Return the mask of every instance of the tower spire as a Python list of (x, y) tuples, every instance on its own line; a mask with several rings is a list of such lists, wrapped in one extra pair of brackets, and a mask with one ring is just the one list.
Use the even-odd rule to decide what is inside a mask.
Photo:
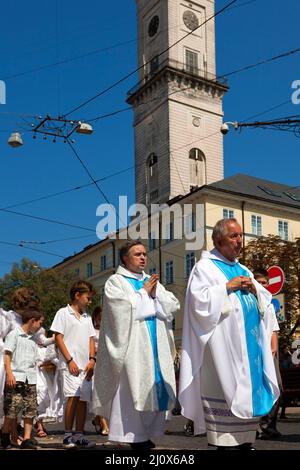
[(219, 81), (216, 76), (215, 53), (214, 0), (137, 0), (138, 34), (138, 62), (140, 67), (139, 82), (128, 94), (127, 102), (132, 105), (134, 113), (135, 145), (135, 172), (136, 202), (146, 204), (164, 202), (180, 194), (187, 194), (194, 188), (223, 179), (223, 140), (219, 131), (222, 121), (222, 97), (228, 88), (226, 83)]

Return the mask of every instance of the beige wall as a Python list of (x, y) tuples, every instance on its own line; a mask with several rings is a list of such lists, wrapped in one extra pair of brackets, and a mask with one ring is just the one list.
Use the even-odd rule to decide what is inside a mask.
[[(300, 212), (299, 210), (262, 202), (256, 200), (255, 202), (249, 201), (244, 201), (244, 230), (246, 242), (256, 237), (254, 233), (252, 237), (251, 215), (261, 216), (261, 220), (262, 236), (274, 235), (279, 235), (278, 228), (278, 221), (280, 220), (288, 222), (288, 232), (289, 240), (291, 241), (300, 236)], [(226, 197), (207, 197), (206, 210), (207, 242), (208, 249), (212, 249), (211, 235), (212, 231), (210, 227), (213, 227), (217, 220), (223, 218), (223, 209), (229, 209), (234, 211), (234, 216), (242, 226), (243, 219), (242, 202), (233, 197), (225, 196)]]

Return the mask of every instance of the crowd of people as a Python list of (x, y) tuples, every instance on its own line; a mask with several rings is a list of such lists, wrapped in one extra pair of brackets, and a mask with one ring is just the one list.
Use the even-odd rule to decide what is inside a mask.
[(190, 274), (185, 299), (180, 369), (171, 325), (180, 307), (177, 298), (160, 283), (157, 274), (146, 275), (147, 253), (141, 241), (128, 241), (120, 250), (121, 263), (116, 272), (106, 281), (103, 309), (99, 306), (95, 308), (91, 317), (87, 312), (95, 292), (93, 287), (88, 281), (76, 281), (71, 287), (69, 304), (56, 312), (48, 336), (43, 328), (44, 315), (41, 302), (33, 290), (23, 287), (15, 290), (10, 311), (0, 309), (0, 417), (2, 421), (1, 440), (2, 448), (36, 449), (38, 443), (32, 432), (34, 426), (38, 438), (47, 437), (45, 421), (64, 421), (63, 447), (67, 449), (76, 447), (90, 449), (97, 445), (85, 437), (84, 428), (87, 418), (91, 419), (97, 433), (107, 436), (110, 441), (129, 444), (133, 450), (149, 450), (155, 447), (154, 441), (165, 433), (165, 423), (173, 409), (187, 418), (186, 432), (194, 435), (206, 433), (208, 444), (218, 450), (236, 449), (249, 451), (259, 433), (281, 436), (276, 427), (280, 390), (280, 377), (278, 365), (278, 323), (271, 303), (272, 297), (266, 289), (268, 279), (266, 270), (260, 269), (253, 273), (237, 261), (243, 244), (241, 228), (236, 219), (222, 219), (214, 226), (213, 236), (214, 250), (204, 251)]

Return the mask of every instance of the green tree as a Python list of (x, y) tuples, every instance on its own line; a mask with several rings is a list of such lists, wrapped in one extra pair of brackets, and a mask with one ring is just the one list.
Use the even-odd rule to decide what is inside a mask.
[(267, 268), (273, 265), (277, 265), (281, 267), (285, 274), (285, 282), (283, 286), (282, 292), (285, 296), (285, 311), (286, 321), (280, 324), (280, 349), (290, 349), (293, 340), (295, 336), (296, 329), (300, 326), (300, 238), (293, 241), (283, 241), (280, 237), (271, 235), (267, 237), (260, 237), (248, 243), (244, 250), (243, 257), (243, 263), (252, 270), (258, 268)]
[[(46, 329), (50, 327), (54, 316), (58, 309), (69, 303), (69, 290), (71, 285), (77, 278), (75, 274), (63, 272), (56, 269), (44, 269), (37, 263), (24, 257), (19, 264), (15, 263), (12, 268), (11, 273), (5, 275), (0, 281), (0, 305), (4, 308), (9, 309), (12, 305), (12, 297), (14, 292), (17, 287), (29, 287), (33, 289), (41, 300), (42, 308), (45, 314), (45, 320), (44, 325)], [(95, 296), (91, 308), (99, 302), (98, 296)]]

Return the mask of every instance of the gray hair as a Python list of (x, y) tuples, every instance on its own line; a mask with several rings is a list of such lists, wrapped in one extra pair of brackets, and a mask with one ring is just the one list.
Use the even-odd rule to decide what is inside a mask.
[(228, 232), (228, 224), (231, 223), (238, 223), (237, 219), (233, 218), (223, 218), (216, 223), (213, 229), (212, 238), (214, 246), (216, 247), (219, 240), (225, 237)]

